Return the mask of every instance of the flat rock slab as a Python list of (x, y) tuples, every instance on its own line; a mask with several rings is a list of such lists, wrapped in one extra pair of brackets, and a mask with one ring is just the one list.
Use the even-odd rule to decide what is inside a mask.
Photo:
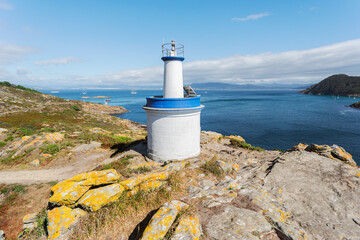
[(266, 220), (264, 216), (254, 211), (242, 208), (238, 208), (233, 206), (227, 206), (222, 213), (212, 216), (209, 222), (206, 227), (208, 235), (214, 239), (221, 240), (234, 240), (239, 239), (256, 240), (260, 239), (256, 236), (259, 236), (265, 233), (272, 231), (272, 227)]

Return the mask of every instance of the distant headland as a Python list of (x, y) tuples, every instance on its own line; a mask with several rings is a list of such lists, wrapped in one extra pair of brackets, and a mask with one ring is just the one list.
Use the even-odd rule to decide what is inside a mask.
[(310, 87), (304, 90), (300, 91), (300, 93), (312, 95), (330, 95), (341, 96), (360, 97), (360, 76), (349, 76), (345, 74), (336, 74), (338, 75), (333, 75)]

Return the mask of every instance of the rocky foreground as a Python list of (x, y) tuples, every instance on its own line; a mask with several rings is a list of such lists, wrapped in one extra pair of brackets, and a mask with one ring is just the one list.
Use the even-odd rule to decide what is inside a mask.
[(103, 114), (108, 113), (103, 106), (65, 100), (46, 95), (0, 86), (0, 218), (0, 239), (4, 240), (4, 234), (11, 239), (161, 239), (260, 239), (264, 240), (291, 239), (360, 239), (360, 170), (350, 154), (338, 146), (299, 144), (285, 152), (269, 151), (252, 146), (239, 136), (225, 136), (212, 132), (201, 132), (201, 156), (183, 161), (160, 164), (146, 157), (146, 131), (138, 124)]
[[(357, 239), (360, 235), (360, 191), (360, 170), (347, 152), (338, 146), (314, 145), (300, 144), (286, 152), (272, 151), (264, 151), (247, 144), (241, 137), (233, 136), (226, 137), (212, 132), (203, 132), (201, 136), (201, 155), (197, 158), (161, 165), (144, 156), (145, 142), (139, 142), (115, 157), (107, 159), (92, 171), (75, 176), (52, 187), (45, 213), (34, 213), (23, 217), (25, 231), (20, 236), (24, 239), (198, 239)], [(47, 231), (40, 235), (34, 235), (40, 229), (45, 227)]]

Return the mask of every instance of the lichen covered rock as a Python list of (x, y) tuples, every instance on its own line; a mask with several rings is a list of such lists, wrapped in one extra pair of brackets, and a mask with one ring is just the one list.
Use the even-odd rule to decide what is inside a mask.
[(119, 180), (119, 176), (113, 168), (108, 170), (100, 171), (94, 171), (77, 175), (74, 177), (57, 184), (50, 190), (54, 193), (49, 200), (50, 203), (57, 205), (64, 205), (68, 206), (73, 207), (77, 200), (87, 192), (91, 187), (96, 186), (114, 183)]
[(88, 191), (78, 200), (77, 205), (87, 210), (92, 211), (96, 211), (107, 204), (116, 200), (119, 198), (125, 189), (121, 184), (117, 183), (118, 184), (113, 184), (99, 188), (92, 189)]
[(45, 135), (45, 139), (50, 142), (53, 143), (60, 142), (64, 139), (64, 135), (58, 132), (54, 132), (56, 133), (53, 133)]
[(141, 191), (145, 193), (149, 192), (158, 188), (159, 188), (165, 184), (165, 182), (164, 181), (160, 181), (156, 180), (154, 181), (150, 181), (141, 183), (135, 187), (130, 191), (127, 194), (128, 198), (129, 197), (136, 195), (139, 191)]
[(81, 216), (87, 215), (86, 214), (86, 212), (78, 208), (74, 209), (64, 206), (61, 207), (52, 209), (53, 210), (48, 211), (47, 217), (48, 223), (47, 229), (48, 231), (48, 239), (50, 240), (54, 240), (67, 239), (66, 236), (69, 232), (76, 224)]
[(141, 175), (135, 178), (131, 178), (121, 182), (119, 183), (121, 184), (126, 188), (124, 189), (130, 190), (141, 183), (147, 182), (147, 181), (166, 180), (168, 177), (170, 173), (171, 172), (164, 171), (166, 172), (158, 172), (145, 175)]
[(166, 234), (175, 220), (177, 215), (178, 215), (179, 211), (184, 210), (188, 207), (188, 205), (182, 202), (175, 200), (163, 204), (158, 211), (154, 214), (145, 230), (144, 231), (143, 235), (142, 240), (149, 240), (162, 239)]
[(198, 240), (200, 239), (201, 231), (201, 226), (197, 217), (191, 216), (186, 216), (180, 220), (179, 224), (176, 228), (174, 234), (171, 239), (172, 240)]
[(294, 146), (290, 149), (287, 151), (298, 151), (305, 150), (308, 146), (309, 145), (302, 143), (300, 143)]

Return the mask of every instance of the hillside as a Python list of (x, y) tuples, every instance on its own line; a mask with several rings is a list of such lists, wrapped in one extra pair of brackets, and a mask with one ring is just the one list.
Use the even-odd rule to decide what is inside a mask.
[(310, 87), (305, 90), (299, 91), (302, 93), (312, 95), (325, 95), (348, 96), (360, 96), (360, 77), (353, 76), (349, 76), (344, 74), (340, 74), (336, 75), (333, 75)]
[(332, 239), (335, 235), (345, 239), (357, 239), (360, 234), (360, 219), (356, 211), (360, 206), (358, 199), (360, 192), (360, 171), (350, 154), (338, 146), (299, 144), (285, 152), (277, 150), (269, 151), (251, 145), (239, 136), (226, 136), (213, 132), (201, 132), (201, 154), (194, 158), (161, 164), (146, 157), (146, 132), (143, 127), (133, 122), (104, 114), (114, 112), (104, 106), (63, 99), (11, 86), (0, 86), (1, 113), (0, 118), (0, 227), (9, 239), (57, 239), (97, 239), (101, 240), (136, 239), (208, 240), (247, 239), (253, 240)]

